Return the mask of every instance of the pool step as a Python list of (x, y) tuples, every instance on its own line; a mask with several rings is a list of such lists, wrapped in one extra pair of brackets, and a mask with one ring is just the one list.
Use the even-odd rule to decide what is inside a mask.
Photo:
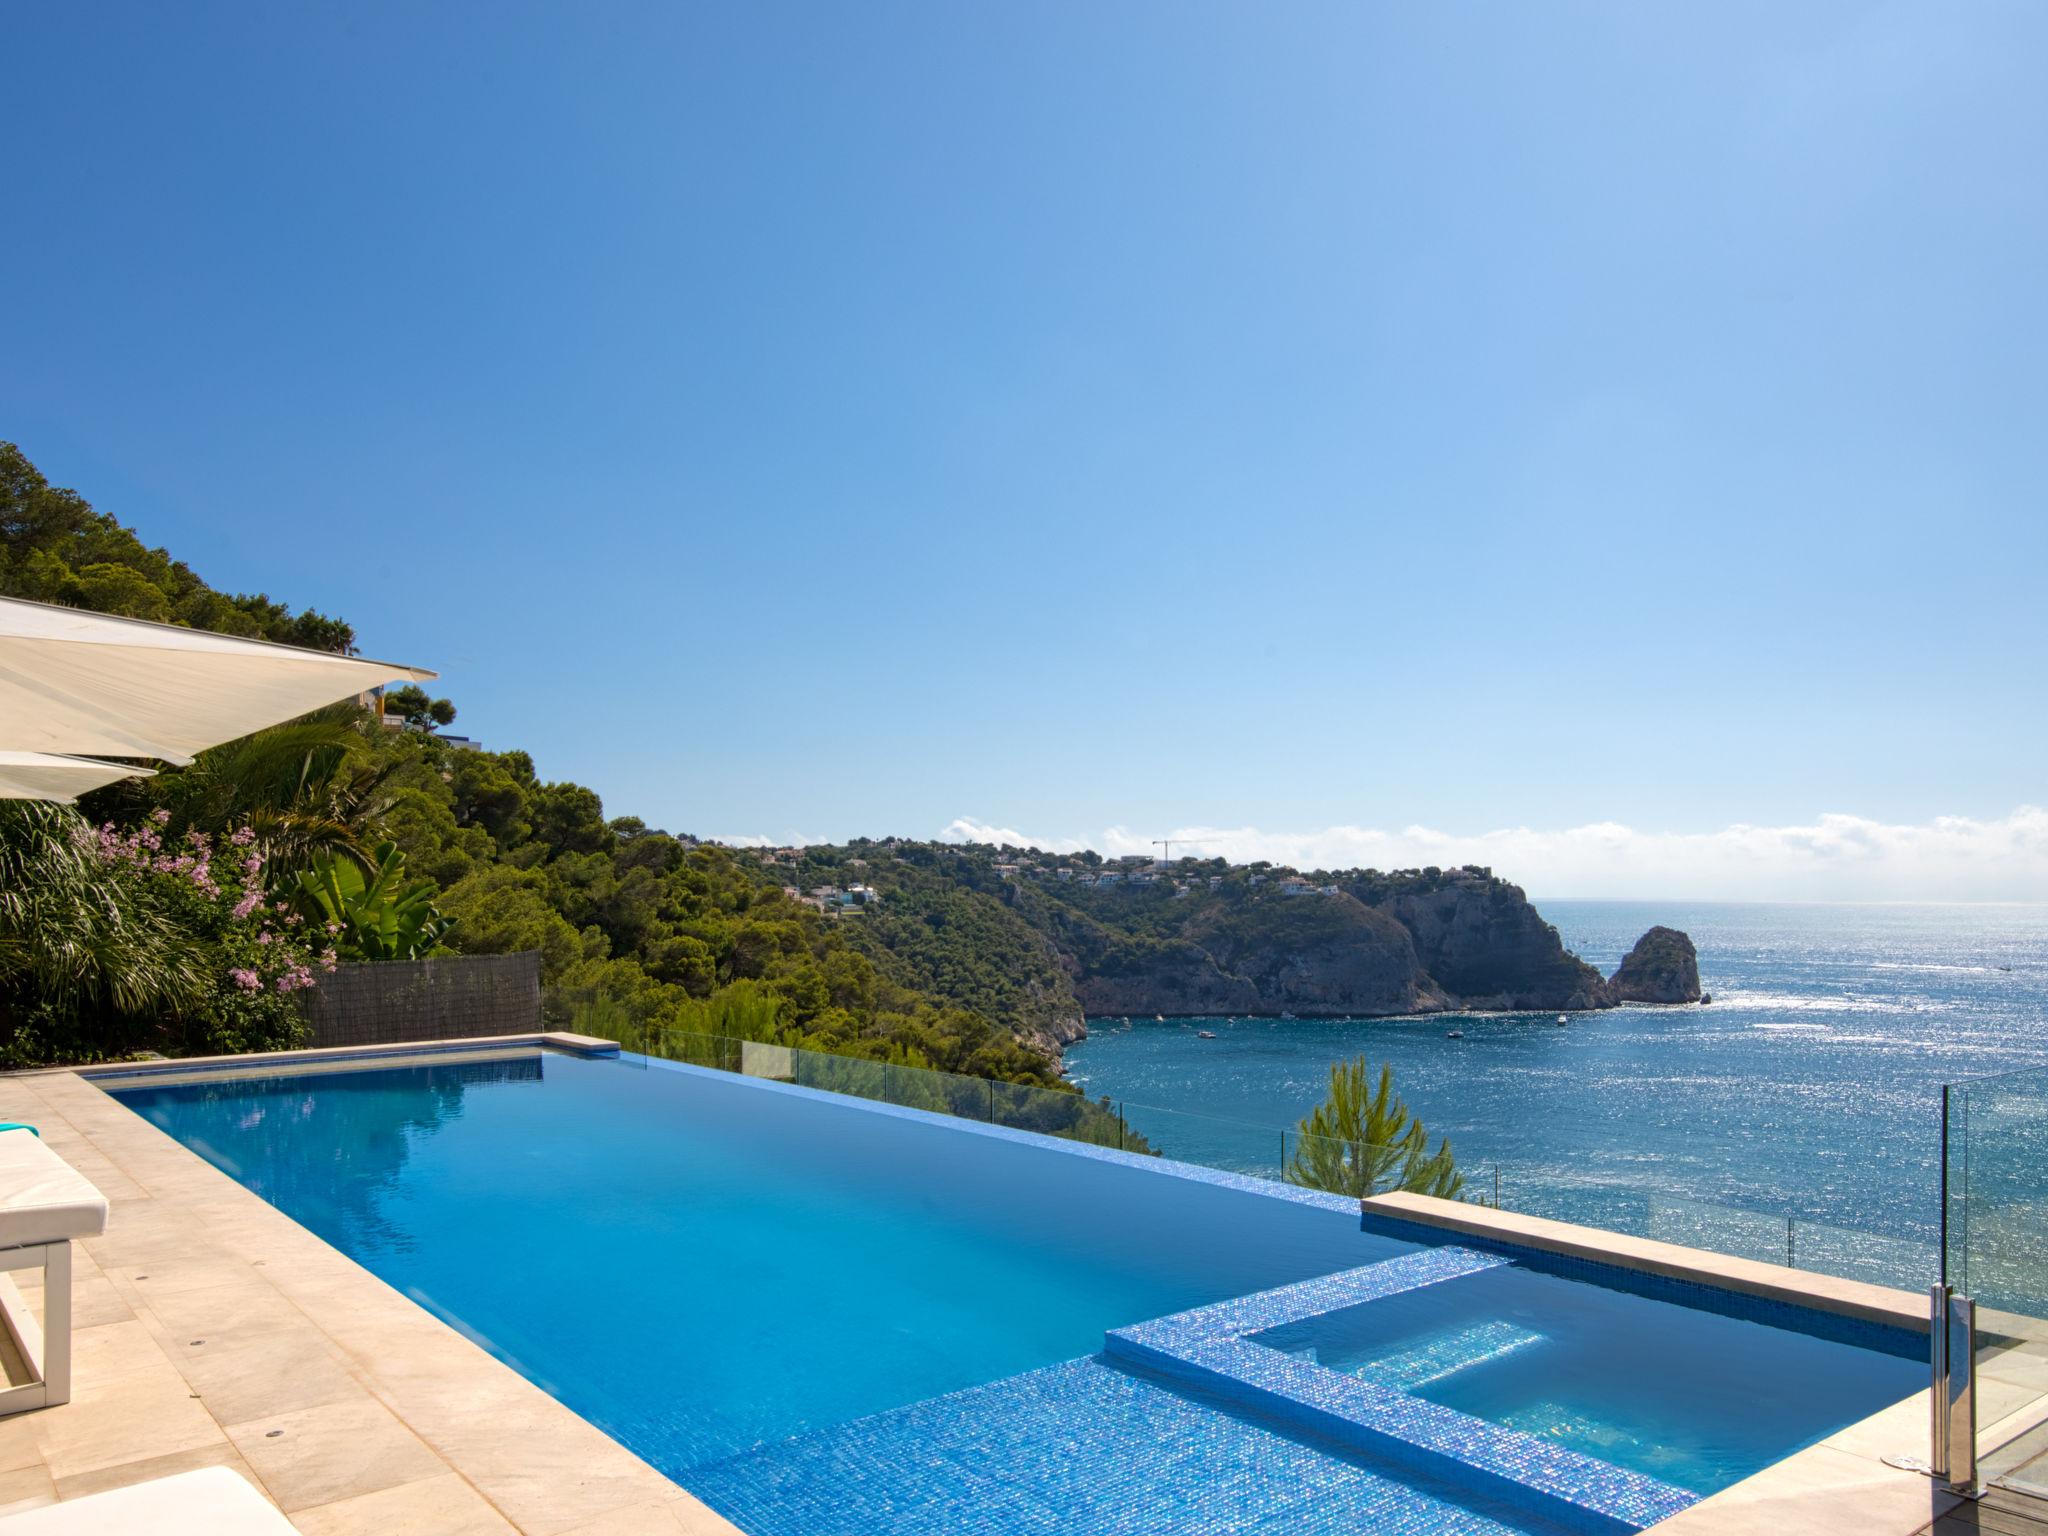
[(1424, 1341), (1374, 1360), (1357, 1369), (1355, 1373), (1404, 1390), (1430, 1385), (1473, 1367), (1485, 1365), (1545, 1342), (1544, 1335), (1505, 1321), (1491, 1321), (1432, 1336)]

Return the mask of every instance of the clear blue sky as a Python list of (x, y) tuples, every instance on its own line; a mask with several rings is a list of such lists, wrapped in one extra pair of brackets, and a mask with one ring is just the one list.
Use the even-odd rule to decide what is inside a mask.
[(0, 437), (221, 584), (344, 614), (369, 652), (438, 666), (469, 730), (660, 824), (711, 834), (930, 834), (959, 815), (1048, 836), (1180, 826), (1709, 829), (1845, 812), (1895, 824), (2043, 802), (2048, 484), (2048, 9), (2036, 4), (934, 4), (10, 6)]

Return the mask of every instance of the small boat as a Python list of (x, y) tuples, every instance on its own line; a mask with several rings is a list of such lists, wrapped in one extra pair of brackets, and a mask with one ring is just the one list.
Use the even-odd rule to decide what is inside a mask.
[(1164, 1022), (1164, 1014), (1155, 1014), (1155, 1022)]
[(1202, 1039), (1211, 1040), (1218, 1038), (1216, 1034), (1211, 1031), (1203, 1030), (1198, 1032), (1198, 1038)]
[(1568, 1025), (1568, 1017), (1564, 1014), (1559, 1014), (1556, 1019), (1556, 1024), (1561, 1027)]
[(1446, 1032), (1445, 1038), (1450, 1039), (1460, 1039), (1464, 1038), (1464, 1032), (1460, 1030), (1451, 1030)]

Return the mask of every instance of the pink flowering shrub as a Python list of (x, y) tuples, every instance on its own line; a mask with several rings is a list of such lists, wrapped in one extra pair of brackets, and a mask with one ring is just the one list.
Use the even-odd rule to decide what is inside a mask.
[(253, 849), (254, 833), (244, 825), (217, 845), (205, 832), (189, 831), (181, 841), (167, 838), (168, 811), (158, 810), (142, 825), (125, 833), (110, 824), (97, 830), (98, 854), (107, 865), (154, 887), (204, 954), (206, 969), (219, 980), (188, 1028), (185, 1049), (198, 1052), (252, 1051), (288, 1047), (302, 1036), (305, 1024), (295, 994), (313, 986), (318, 973), (333, 970), (337, 961), (332, 947), (316, 944), (286, 904), (270, 899), (262, 856)]

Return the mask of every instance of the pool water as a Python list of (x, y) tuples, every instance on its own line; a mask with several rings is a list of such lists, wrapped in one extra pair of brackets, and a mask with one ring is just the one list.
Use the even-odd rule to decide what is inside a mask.
[[(1486, 1427), (1463, 1462), (1417, 1460), (1398, 1443), (1336, 1441), (1105, 1352), (1105, 1335), (1289, 1288), (1340, 1298), (1289, 1333), (1267, 1312), (1255, 1341), (1376, 1382), (1382, 1420), (1456, 1411), (1602, 1459), (1568, 1472), (1597, 1504), (1601, 1484), (1643, 1472), (1650, 1502), (1674, 1508), (1891, 1403), (1919, 1385), (1912, 1362), (1365, 1231), (1353, 1200), (667, 1062), (532, 1052), (292, 1073), (105, 1078), (113, 1095), (761, 1536), (1177, 1532), (1505, 1536), (1573, 1530), (1635, 1530), (1650, 1519), (1579, 1523), (1575, 1504), (1524, 1500), (1512, 1447), (1491, 1475)], [(1375, 1273), (1438, 1279), (1360, 1306)]]
[(1256, 1342), (1703, 1494), (1716, 1491), (1925, 1386), (1925, 1362), (1552, 1275), (1509, 1263), (1254, 1334)]
[(667, 1063), (548, 1054), (516, 1060), (118, 1088), (117, 1098), (405, 1293), (449, 1320), (585, 1417), (672, 1475), (732, 1452), (1100, 1350), (1105, 1329), (1406, 1251), (1407, 1245), (1361, 1232), (1355, 1208), (1274, 1199), (1233, 1188), (1228, 1178), (1162, 1177), (1135, 1159), (1047, 1155), (1037, 1140)]

